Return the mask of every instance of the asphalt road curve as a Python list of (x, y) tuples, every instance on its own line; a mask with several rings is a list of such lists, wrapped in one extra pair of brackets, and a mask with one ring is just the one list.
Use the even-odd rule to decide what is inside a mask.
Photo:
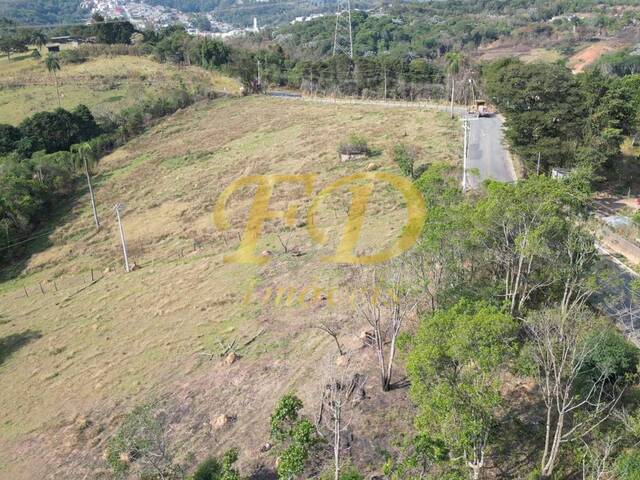
[(467, 172), (469, 184), (472, 188), (477, 188), (485, 179), (491, 179), (503, 182), (516, 182), (516, 177), (513, 165), (504, 144), (503, 135), (503, 122), (499, 116), (495, 115), (490, 117), (469, 119), (470, 135), (468, 153)]

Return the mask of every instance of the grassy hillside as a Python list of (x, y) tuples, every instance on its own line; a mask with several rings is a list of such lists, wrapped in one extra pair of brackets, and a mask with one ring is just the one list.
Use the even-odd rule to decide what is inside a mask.
[[(219, 74), (207, 72), (198, 68), (182, 68), (168, 64), (161, 64), (147, 58), (128, 56), (116, 56), (114, 57), (101, 57), (79, 64), (63, 65), (59, 75), (61, 103), (64, 108), (71, 109), (80, 103), (86, 104), (96, 114), (116, 112), (127, 106), (131, 105), (144, 96), (176, 88), (182, 83), (192, 88), (200, 86), (237, 94), (239, 87), (237, 83)], [(5, 123), (17, 124), (26, 117), (39, 111), (57, 108), (58, 102), (54, 78), (47, 71), (42, 60), (36, 60), (27, 55), (14, 57), (9, 61), (5, 56), (0, 61), (0, 122)]]
[[(369, 376), (368, 399), (359, 406), (354, 425), (357, 444), (366, 435), (377, 445), (354, 449), (355, 456), (389, 447), (391, 425), (406, 425), (410, 417), (404, 390), (380, 395), (370, 352), (357, 336), (364, 330), (345, 301), (335, 307), (326, 303), (291, 306), (259, 301), (272, 288), (322, 287), (344, 293), (350, 284), (350, 270), (321, 263), (320, 257), (336, 244), (321, 248), (312, 244), (302, 222), (286, 233), (279, 222), (270, 222), (258, 248), (271, 262), (259, 267), (223, 263), (221, 255), (236, 248), (251, 197), (247, 190), (234, 194), (228, 206), (233, 229), (223, 234), (212, 225), (212, 210), (219, 193), (232, 181), (246, 175), (274, 173), (318, 173), (318, 186), (375, 164), (382, 171), (398, 172), (389, 155), (393, 145), (402, 141), (421, 147), (421, 162), (458, 162), (460, 146), (459, 126), (444, 113), (371, 107), (322, 105), (257, 97), (203, 103), (180, 112), (101, 161), (96, 178), (96, 194), (103, 226), (99, 234), (93, 230), (88, 195), (80, 196), (62, 215), (60, 225), (37, 245), (18, 278), (1, 285), (0, 318), (0, 479), (108, 478), (103, 455), (106, 443), (128, 410), (144, 402), (158, 401), (171, 417), (170, 441), (180, 458), (190, 463), (231, 446), (239, 446), (245, 474), (262, 465), (272, 469), (275, 458), (259, 449), (268, 439), (268, 416), (279, 397), (293, 388), (299, 392), (310, 415), (315, 412), (325, 358), (336, 349), (328, 335), (310, 327), (329, 317), (342, 323), (341, 339)], [(381, 248), (394, 241), (407, 214), (395, 192), (378, 187), (368, 208), (360, 249)], [(339, 162), (336, 146), (352, 131), (367, 138), (376, 155), (366, 161)], [(319, 221), (335, 239), (343, 229), (349, 195), (341, 191), (319, 214)], [(123, 275), (117, 228), (112, 207), (117, 201), (126, 203), (125, 226), (133, 260), (141, 268)], [(277, 188), (271, 208), (284, 208), (293, 199), (308, 204), (296, 188)], [(214, 355), (235, 339), (241, 359), (229, 366)], [(374, 470), (381, 459), (355, 458), (355, 462)], [(236, 419), (221, 427), (214, 421), (223, 414)], [(370, 415), (374, 412), (384, 415), (379, 423)], [(91, 267), (98, 282), (90, 285)], [(289, 247), (286, 254), (277, 233)]]

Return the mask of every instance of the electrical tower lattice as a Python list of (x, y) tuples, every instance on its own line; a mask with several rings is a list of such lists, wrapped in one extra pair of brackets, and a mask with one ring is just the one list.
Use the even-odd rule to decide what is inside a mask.
[(336, 20), (334, 38), (333, 55), (340, 54), (346, 55), (352, 59), (353, 57), (353, 39), (352, 32), (351, 9), (351, 5), (350, 0), (339, 0), (337, 4)]

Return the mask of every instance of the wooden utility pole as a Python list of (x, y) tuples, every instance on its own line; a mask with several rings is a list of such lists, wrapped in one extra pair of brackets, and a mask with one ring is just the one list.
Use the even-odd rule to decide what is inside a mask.
[(119, 227), (120, 236), (123, 250), (124, 262), (125, 268), (125, 272), (129, 273), (130, 269), (129, 267), (127, 247), (125, 235), (124, 230), (121, 219), (121, 213), (123, 213), (126, 206), (119, 203), (114, 206), (115, 210)]
[(463, 121), (464, 136), (463, 147), (463, 183), (462, 187), (464, 193), (467, 189), (467, 159), (468, 145), (469, 141), (468, 139), (470, 128), (469, 121), (465, 118)]
[(384, 101), (388, 100), (387, 99), (387, 67), (385, 64), (383, 69), (384, 75)]
[(95, 196), (93, 190), (89, 171), (88, 166), (87, 157), (87, 153), (83, 151), (82, 155), (83, 157), (85, 173), (88, 185), (90, 195), (95, 225), (96, 225), (96, 229), (100, 230), (100, 225), (98, 216), (96, 206)]
[(452, 81), (452, 82), (451, 103), (450, 101), (451, 114), (451, 118), (454, 118), (454, 106), (455, 86), (455, 79), (452, 75), (451, 77)]

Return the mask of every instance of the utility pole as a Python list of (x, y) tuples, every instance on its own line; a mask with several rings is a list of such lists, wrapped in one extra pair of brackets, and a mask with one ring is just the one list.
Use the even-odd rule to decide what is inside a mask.
[[(352, 28), (351, 7), (350, 0), (339, 0), (337, 5), (336, 20), (334, 36), (333, 56), (340, 53), (347, 55), (351, 59), (353, 59), (353, 39)], [(343, 14), (346, 10), (347, 16), (346, 23)]]
[(93, 190), (89, 171), (88, 167), (87, 156), (87, 151), (82, 152), (83, 159), (86, 178), (87, 180), (89, 191), (91, 199), (93, 213), (95, 225), (96, 225), (96, 229), (100, 230), (100, 225), (98, 216), (96, 206), (95, 196)]
[(541, 152), (539, 152), (538, 155), (537, 163), (536, 174), (538, 175), (540, 174), (541, 158)]
[(125, 270), (126, 273), (129, 273), (130, 269), (129, 267), (127, 247), (125, 235), (124, 230), (121, 219), (121, 215), (124, 211), (126, 207), (125, 204), (117, 203), (114, 208), (115, 210), (119, 227), (120, 236), (122, 245), (123, 251)]
[(463, 187), (462, 185), (463, 192), (467, 192), (467, 159), (468, 145), (469, 141), (468, 137), (470, 133), (470, 127), (468, 119), (464, 118), (463, 121), (464, 136), (463, 147)]
[(452, 89), (450, 106), (451, 112), (451, 118), (454, 118), (454, 106), (455, 86), (455, 79), (452, 75)]

